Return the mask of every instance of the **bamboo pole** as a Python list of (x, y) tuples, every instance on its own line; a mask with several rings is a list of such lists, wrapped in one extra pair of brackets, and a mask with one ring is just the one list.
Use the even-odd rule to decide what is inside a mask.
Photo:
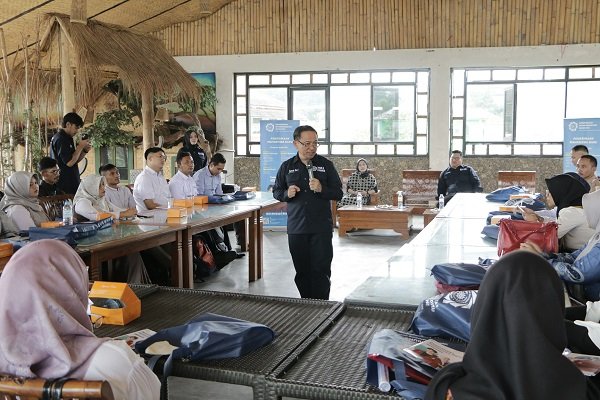
[(154, 139), (153, 124), (154, 120), (153, 109), (153, 99), (151, 91), (145, 90), (141, 93), (142, 103), (141, 111), (142, 115), (143, 145), (144, 151), (149, 148), (154, 146)]

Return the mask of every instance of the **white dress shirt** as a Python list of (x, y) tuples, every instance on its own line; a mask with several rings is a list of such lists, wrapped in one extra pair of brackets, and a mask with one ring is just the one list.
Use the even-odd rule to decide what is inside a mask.
[(168, 204), (168, 199), (170, 196), (169, 186), (162, 172), (157, 172), (146, 166), (142, 172), (137, 177), (134, 184), (133, 196), (136, 204), (137, 212), (148, 210), (143, 200), (153, 200), (158, 206), (167, 208)]
[(160, 397), (160, 382), (157, 377), (145, 364), (143, 359), (132, 351), (124, 340), (114, 340), (104, 342), (96, 351), (91, 358), (89, 366), (84, 376), (84, 380), (104, 380), (108, 381), (112, 389), (115, 400), (158, 400)]
[(179, 170), (171, 179), (169, 182), (169, 188), (171, 195), (175, 199), (184, 199), (189, 196), (196, 196), (197, 192), (196, 183), (193, 177), (186, 175)]
[(105, 199), (112, 204), (123, 209), (135, 208), (136, 204), (132, 193), (130, 189), (124, 186), (117, 186), (117, 188), (113, 188), (107, 185), (105, 187)]

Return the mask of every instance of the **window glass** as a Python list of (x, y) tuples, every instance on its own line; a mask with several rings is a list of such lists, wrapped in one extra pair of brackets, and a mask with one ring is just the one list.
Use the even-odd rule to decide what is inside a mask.
[(260, 121), (266, 119), (268, 120), (287, 119), (287, 88), (249, 88), (249, 116), (251, 124), (250, 137), (250, 142), (260, 142)]
[(292, 119), (299, 120), (301, 125), (309, 125), (315, 128), (320, 138), (326, 137), (326, 91), (322, 89), (317, 90), (293, 90), (293, 102)]
[(523, 142), (549, 142), (562, 141), (564, 137), (563, 128), (565, 93), (565, 82), (540, 82), (538, 83), (520, 83), (517, 85), (516, 120), (516, 141)]
[(478, 84), (467, 86), (466, 107), (467, 111), (465, 124), (466, 126), (466, 139), (469, 141), (482, 141), (489, 142), (497, 141), (512, 140), (512, 118), (505, 119), (510, 116), (506, 110), (507, 101), (512, 101), (513, 91), (513, 84)]
[(567, 88), (568, 94), (568, 98), (566, 110), (566, 118), (577, 118), (600, 117), (600, 110), (599, 106), (600, 102), (600, 81), (581, 81), (579, 82), (569, 82)]
[(377, 86), (373, 88), (373, 135), (374, 141), (413, 141), (414, 137), (415, 121), (414, 96), (414, 85), (401, 85), (399, 86)]
[(371, 98), (371, 86), (365, 85), (358, 85), (354, 86), (332, 86), (330, 90), (330, 142), (368, 142), (371, 140), (370, 129), (370, 124), (371, 114), (370, 110)]

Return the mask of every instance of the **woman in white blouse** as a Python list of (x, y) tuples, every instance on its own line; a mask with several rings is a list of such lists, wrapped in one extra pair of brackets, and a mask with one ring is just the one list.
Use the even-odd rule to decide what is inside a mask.
[[(101, 213), (111, 213), (115, 219), (131, 217), (136, 215), (136, 208), (124, 209), (120, 208), (114, 205), (105, 199), (105, 177), (97, 175), (89, 175), (83, 179), (79, 186), (74, 198), (74, 209), (76, 214), (92, 221), (98, 220)], [(133, 253), (113, 260), (113, 265), (115, 268), (116, 277), (111, 278), (117, 280), (125, 280), (130, 283), (145, 283), (149, 281), (148, 275), (142, 259), (139, 253)], [(127, 270), (127, 276), (123, 275)]]
[(89, 220), (94, 221), (98, 219), (99, 213), (112, 213), (115, 219), (131, 217), (136, 215), (136, 208), (123, 209), (114, 205), (105, 199), (105, 177), (97, 175), (87, 175), (81, 182), (74, 198), (74, 202), (75, 212), (79, 215)]
[(39, 188), (37, 178), (33, 173), (22, 171), (16, 171), (6, 181), (4, 189), (4, 196), (0, 202), (0, 209), (6, 213), (19, 230), (26, 230), (32, 227), (40, 226), (42, 222), (48, 221), (48, 218), (39, 203), (38, 198)]

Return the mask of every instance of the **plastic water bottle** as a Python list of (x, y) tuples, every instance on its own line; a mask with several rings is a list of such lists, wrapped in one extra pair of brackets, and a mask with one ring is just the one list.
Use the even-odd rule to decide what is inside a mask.
[(444, 195), (442, 194), (439, 195), (438, 204), (438, 209), (441, 210), (444, 208)]
[(397, 194), (397, 200), (398, 206), (397, 204), (398, 209), (404, 209), (404, 198), (403, 193), (402, 191), (398, 191)]
[(63, 225), (72, 225), (73, 223), (73, 208), (72, 203), (70, 199), (66, 199), (64, 203), (62, 212), (63, 218)]
[(357, 207), (358, 209), (362, 209), (363, 201), (363, 197), (361, 192), (358, 192), (356, 196)]

